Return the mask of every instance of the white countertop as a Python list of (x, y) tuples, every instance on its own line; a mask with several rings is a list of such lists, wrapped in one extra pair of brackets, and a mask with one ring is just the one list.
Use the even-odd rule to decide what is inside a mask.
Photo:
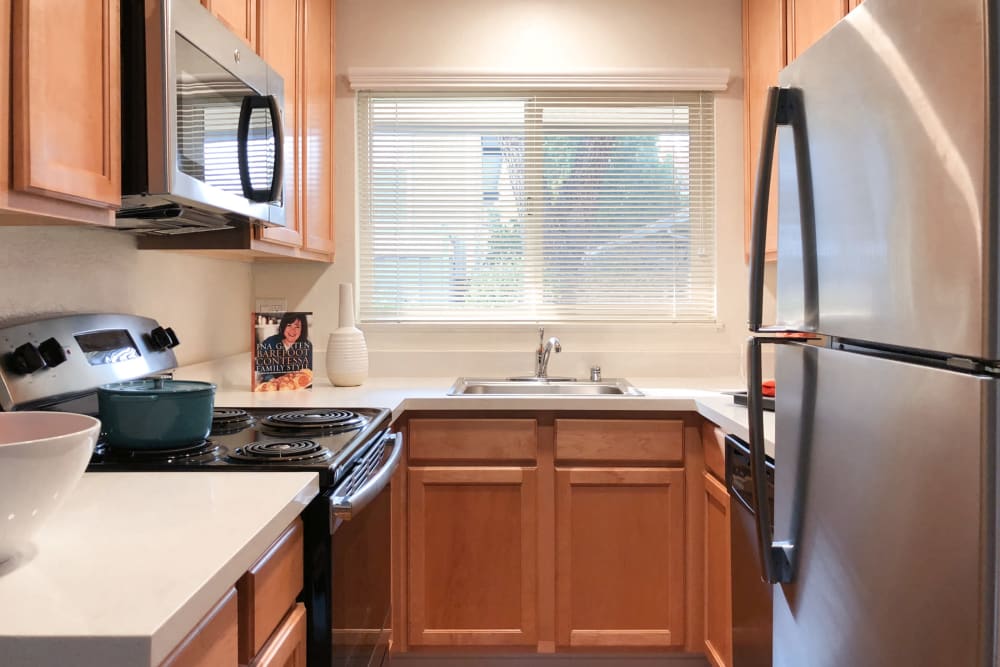
[(317, 475), (305, 472), (272, 473), (234, 472), (109, 473), (86, 473), (79, 484), (36, 537), (34, 555), (0, 565), (0, 661), (4, 667), (142, 667), (159, 664), (318, 493)]
[[(255, 393), (249, 390), (250, 360), (247, 354), (233, 356), (219, 361), (185, 367), (177, 370), (175, 378), (209, 381), (217, 384), (216, 405), (223, 407), (378, 407), (391, 409), (396, 419), (406, 410), (591, 410), (614, 411), (696, 411), (728, 433), (749, 441), (747, 409), (733, 404), (732, 397), (720, 392), (745, 388), (738, 377), (718, 378), (627, 378), (645, 396), (500, 396), (496, 395), (448, 396), (446, 392), (455, 381), (456, 377), (369, 377), (360, 387), (333, 387), (320, 368), (315, 371), (313, 389), (296, 391)], [(765, 452), (774, 457), (774, 413), (764, 412)]]

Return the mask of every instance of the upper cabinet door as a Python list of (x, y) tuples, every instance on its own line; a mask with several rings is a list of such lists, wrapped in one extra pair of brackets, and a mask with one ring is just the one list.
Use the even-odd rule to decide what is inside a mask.
[(121, 202), (121, 168), (119, 26), (119, 4), (117, 0), (16, 0), (13, 4), (12, 29), (12, 92), (13, 190), (115, 209)]
[(301, 185), (301, 142), (300, 138), (301, 120), (301, 61), (298, 46), (299, 37), (304, 31), (304, 0), (262, 0), (258, 6), (259, 20), (258, 51), (265, 61), (281, 75), (284, 81), (284, 192), (285, 226), (267, 228), (261, 231), (261, 238), (274, 242), (298, 247), (302, 245), (302, 223), (299, 209)]
[(252, 46), (256, 47), (257, 26), (256, 13), (256, 0), (201, 0), (201, 4), (208, 9), (235, 34), (243, 39)]
[(788, 12), (788, 61), (793, 60), (799, 56), (822, 36), (849, 11), (851, 0), (787, 0)]
[(303, 157), (302, 161), (303, 173), (301, 181), (303, 193), (301, 206), (304, 246), (308, 249), (332, 254), (334, 250), (333, 203), (333, 145), (334, 20), (333, 3), (329, 0), (305, 0), (305, 27), (302, 92), (303, 118), (302, 145)]
[[(745, 126), (745, 250), (748, 257), (752, 219), (753, 200), (755, 190), (768, 88), (777, 85), (779, 72), (786, 63), (786, 36), (784, 6), (785, 0), (744, 0), (744, 62), (746, 89)], [(772, 172), (770, 202), (767, 228), (766, 260), (773, 261), (777, 257), (777, 180), (775, 168)]]

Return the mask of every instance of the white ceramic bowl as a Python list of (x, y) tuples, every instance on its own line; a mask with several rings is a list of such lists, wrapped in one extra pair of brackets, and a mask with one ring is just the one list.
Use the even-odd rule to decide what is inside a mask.
[(0, 562), (10, 559), (28, 547), (31, 539), (45, 520), (61, 503), (80, 480), (90, 458), (100, 430), (100, 420), (85, 415), (57, 412), (0, 412)]

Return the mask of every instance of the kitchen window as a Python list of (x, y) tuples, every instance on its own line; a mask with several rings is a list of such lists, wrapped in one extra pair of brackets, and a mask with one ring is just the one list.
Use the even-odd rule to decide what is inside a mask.
[(529, 321), (644, 321), (703, 322), (716, 320), (714, 102), (712, 93), (572, 93), (522, 94), (498, 92), (476, 94), (361, 92), (358, 105), (360, 312), (362, 321), (522, 322)]

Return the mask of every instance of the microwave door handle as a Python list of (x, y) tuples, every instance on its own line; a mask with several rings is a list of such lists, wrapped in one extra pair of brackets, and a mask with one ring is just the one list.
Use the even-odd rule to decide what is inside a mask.
[(330, 507), (333, 518), (348, 520), (365, 508), (387, 485), (401, 461), (403, 449), (403, 437), (401, 433), (391, 433), (386, 435), (387, 445), (390, 440), (395, 444), (388, 458), (375, 475), (370, 478), (355, 492), (346, 496), (334, 495), (330, 497)]
[(272, 172), (272, 181), (267, 201), (274, 204), (280, 204), (282, 199), (283, 185), (284, 141), (283, 120), (277, 98), (273, 95), (267, 95), (267, 102), (270, 113), (273, 135), (275, 144), (274, 161)]
[[(284, 136), (278, 103), (274, 96), (248, 95), (242, 101), (237, 131), (238, 164), (241, 186), (245, 198), (253, 202), (262, 203), (275, 203), (279, 201), (282, 189)], [(271, 117), (272, 132), (275, 143), (274, 162), (270, 187), (266, 189), (255, 189), (251, 182), (248, 149), (250, 121), (254, 109), (267, 109)]]

